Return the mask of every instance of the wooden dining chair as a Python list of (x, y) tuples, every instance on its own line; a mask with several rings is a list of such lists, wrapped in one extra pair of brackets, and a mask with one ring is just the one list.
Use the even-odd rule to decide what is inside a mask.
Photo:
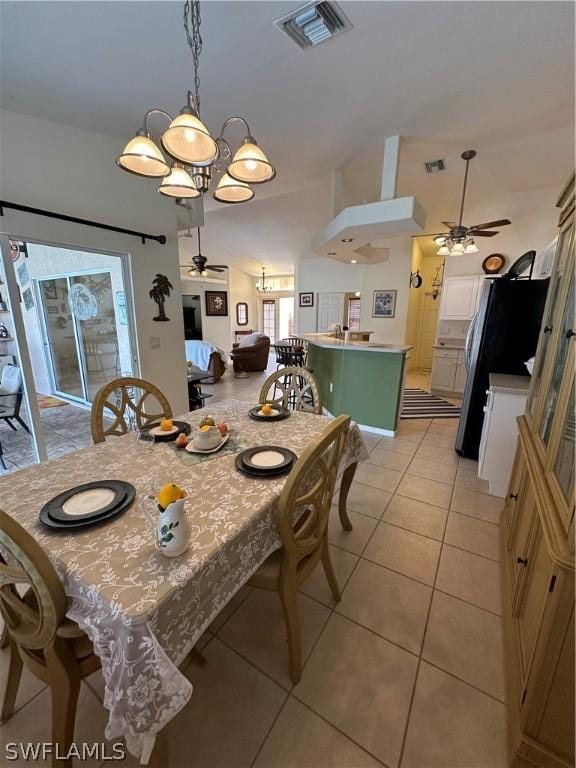
[(273, 373), (267, 378), (262, 387), (259, 398), (260, 403), (267, 403), (280, 406), (292, 410), (303, 411), (318, 414), (322, 414), (322, 407), (318, 383), (314, 375), (305, 368), (290, 366), (279, 370)]
[[(58, 745), (60, 755), (67, 754), (74, 737), (75, 715), (81, 680), (100, 668), (100, 659), (94, 652), (90, 640), (77, 624), (66, 617), (67, 600), (62, 583), (44, 550), (15, 520), (0, 509), (0, 610), (6, 627), (9, 646), (9, 667), (0, 713), (0, 723), (5, 722), (13, 713), (23, 666), (50, 687), (52, 700), (52, 741)], [(71, 766), (73, 761), (58, 759), (53, 755), (52, 766)]]
[[(93, 443), (104, 442), (107, 436), (118, 436), (134, 430), (139, 430), (149, 422), (165, 418), (172, 418), (172, 409), (166, 397), (154, 384), (139, 378), (131, 377), (119, 377), (102, 386), (94, 398), (91, 411), (91, 428)], [(106, 410), (113, 415), (113, 420), (107, 424), (105, 420)], [(156, 412), (151, 412), (150, 408), (160, 409)]]
[(334, 599), (339, 602), (341, 595), (331, 561), (327, 536), (328, 521), (338, 468), (350, 422), (350, 416), (341, 415), (328, 424), (324, 432), (304, 450), (290, 474), (278, 502), (276, 520), (283, 547), (269, 557), (248, 582), (252, 586), (277, 590), (282, 604), (288, 637), (290, 678), (295, 685), (301, 679), (301, 644), (299, 618), (297, 603), (297, 587), (308, 578), (321, 560)]

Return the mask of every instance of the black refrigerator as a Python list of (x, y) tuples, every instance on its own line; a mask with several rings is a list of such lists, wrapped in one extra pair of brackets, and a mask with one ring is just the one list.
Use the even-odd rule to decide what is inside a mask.
[(483, 286), (478, 311), (471, 323), (466, 341), (465, 356), (467, 376), (455, 446), (457, 453), (464, 457), (477, 460), (478, 456), (490, 373), (528, 375), (524, 362), (534, 356), (537, 346), (549, 280), (513, 280), (502, 278), (487, 278)]

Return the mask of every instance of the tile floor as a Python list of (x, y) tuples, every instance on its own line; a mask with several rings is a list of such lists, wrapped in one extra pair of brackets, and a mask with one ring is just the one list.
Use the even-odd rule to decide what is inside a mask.
[[(301, 682), (295, 688), (289, 683), (284, 627), (277, 594), (244, 587), (209, 628), (200, 644), (208, 662), (203, 667), (191, 661), (183, 670), (196, 686), (191, 702), (168, 726), (169, 756), (159, 748), (152, 764), (166, 768), (212, 768), (250, 766), (258, 768), (348, 768), (380, 766), (410, 768), (502, 768), (506, 765), (503, 660), (497, 532), (501, 500), (487, 495), (485, 486), (475, 476), (475, 466), (450, 450), (457, 420), (421, 420), (402, 423), (395, 439), (365, 434), (370, 452), (370, 471), (361, 471), (349, 494), (353, 532), (343, 532), (334, 507), (328, 535), (336, 573), (343, 592), (342, 601), (335, 605), (320, 568), (302, 585), (300, 599), (304, 668)], [(25, 674), (15, 716), (1, 728), (1, 741), (49, 740), (49, 694), (45, 688)], [(101, 703), (103, 683), (98, 672), (82, 687), (76, 737), (101, 741), (106, 715)], [(250, 399), (261, 377), (215, 384), (223, 392)], [(120, 764), (135, 767), (133, 757)]]

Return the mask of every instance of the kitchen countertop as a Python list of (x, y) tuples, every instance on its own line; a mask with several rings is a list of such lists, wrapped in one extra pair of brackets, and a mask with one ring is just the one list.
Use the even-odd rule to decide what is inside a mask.
[(301, 334), (301, 338), (306, 339), (309, 343), (323, 348), (343, 350), (394, 353), (405, 353), (414, 348), (408, 345), (395, 345), (369, 341), (344, 341), (344, 339), (338, 339), (327, 333), (310, 333), (308, 334)]
[(525, 376), (489, 373), (489, 381), (490, 389), (496, 392), (515, 394), (526, 394), (530, 388), (531, 376)]
[(460, 341), (462, 342), (433, 344), (433, 349), (451, 349), (462, 350), (466, 347), (464, 341)]

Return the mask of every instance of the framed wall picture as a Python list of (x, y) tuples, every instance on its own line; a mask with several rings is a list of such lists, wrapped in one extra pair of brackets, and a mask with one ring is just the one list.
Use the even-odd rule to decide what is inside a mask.
[(396, 306), (397, 290), (375, 290), (373, 294), (373, 308), (372, 317), (379, 318), (394, 318)]
[(22, 297), (26, 310), (31, 310), (34, 306), (34, 302), (32, 292), (30, 288), (26, 288), (22, 293)]
[(44, 298), (48, 300), (56, 300), (58, 297), (57, 292), (57, 288), (55, 280), (52, 279), (48, 280), (44, 280), (43, 283)]
[(206, 316), (228, 316), (227, 294), (225, 291), (205, 291), (205, 296)]
[(299, 294), (299, 307), (314, 307), (314, 292), (304, 292)]

